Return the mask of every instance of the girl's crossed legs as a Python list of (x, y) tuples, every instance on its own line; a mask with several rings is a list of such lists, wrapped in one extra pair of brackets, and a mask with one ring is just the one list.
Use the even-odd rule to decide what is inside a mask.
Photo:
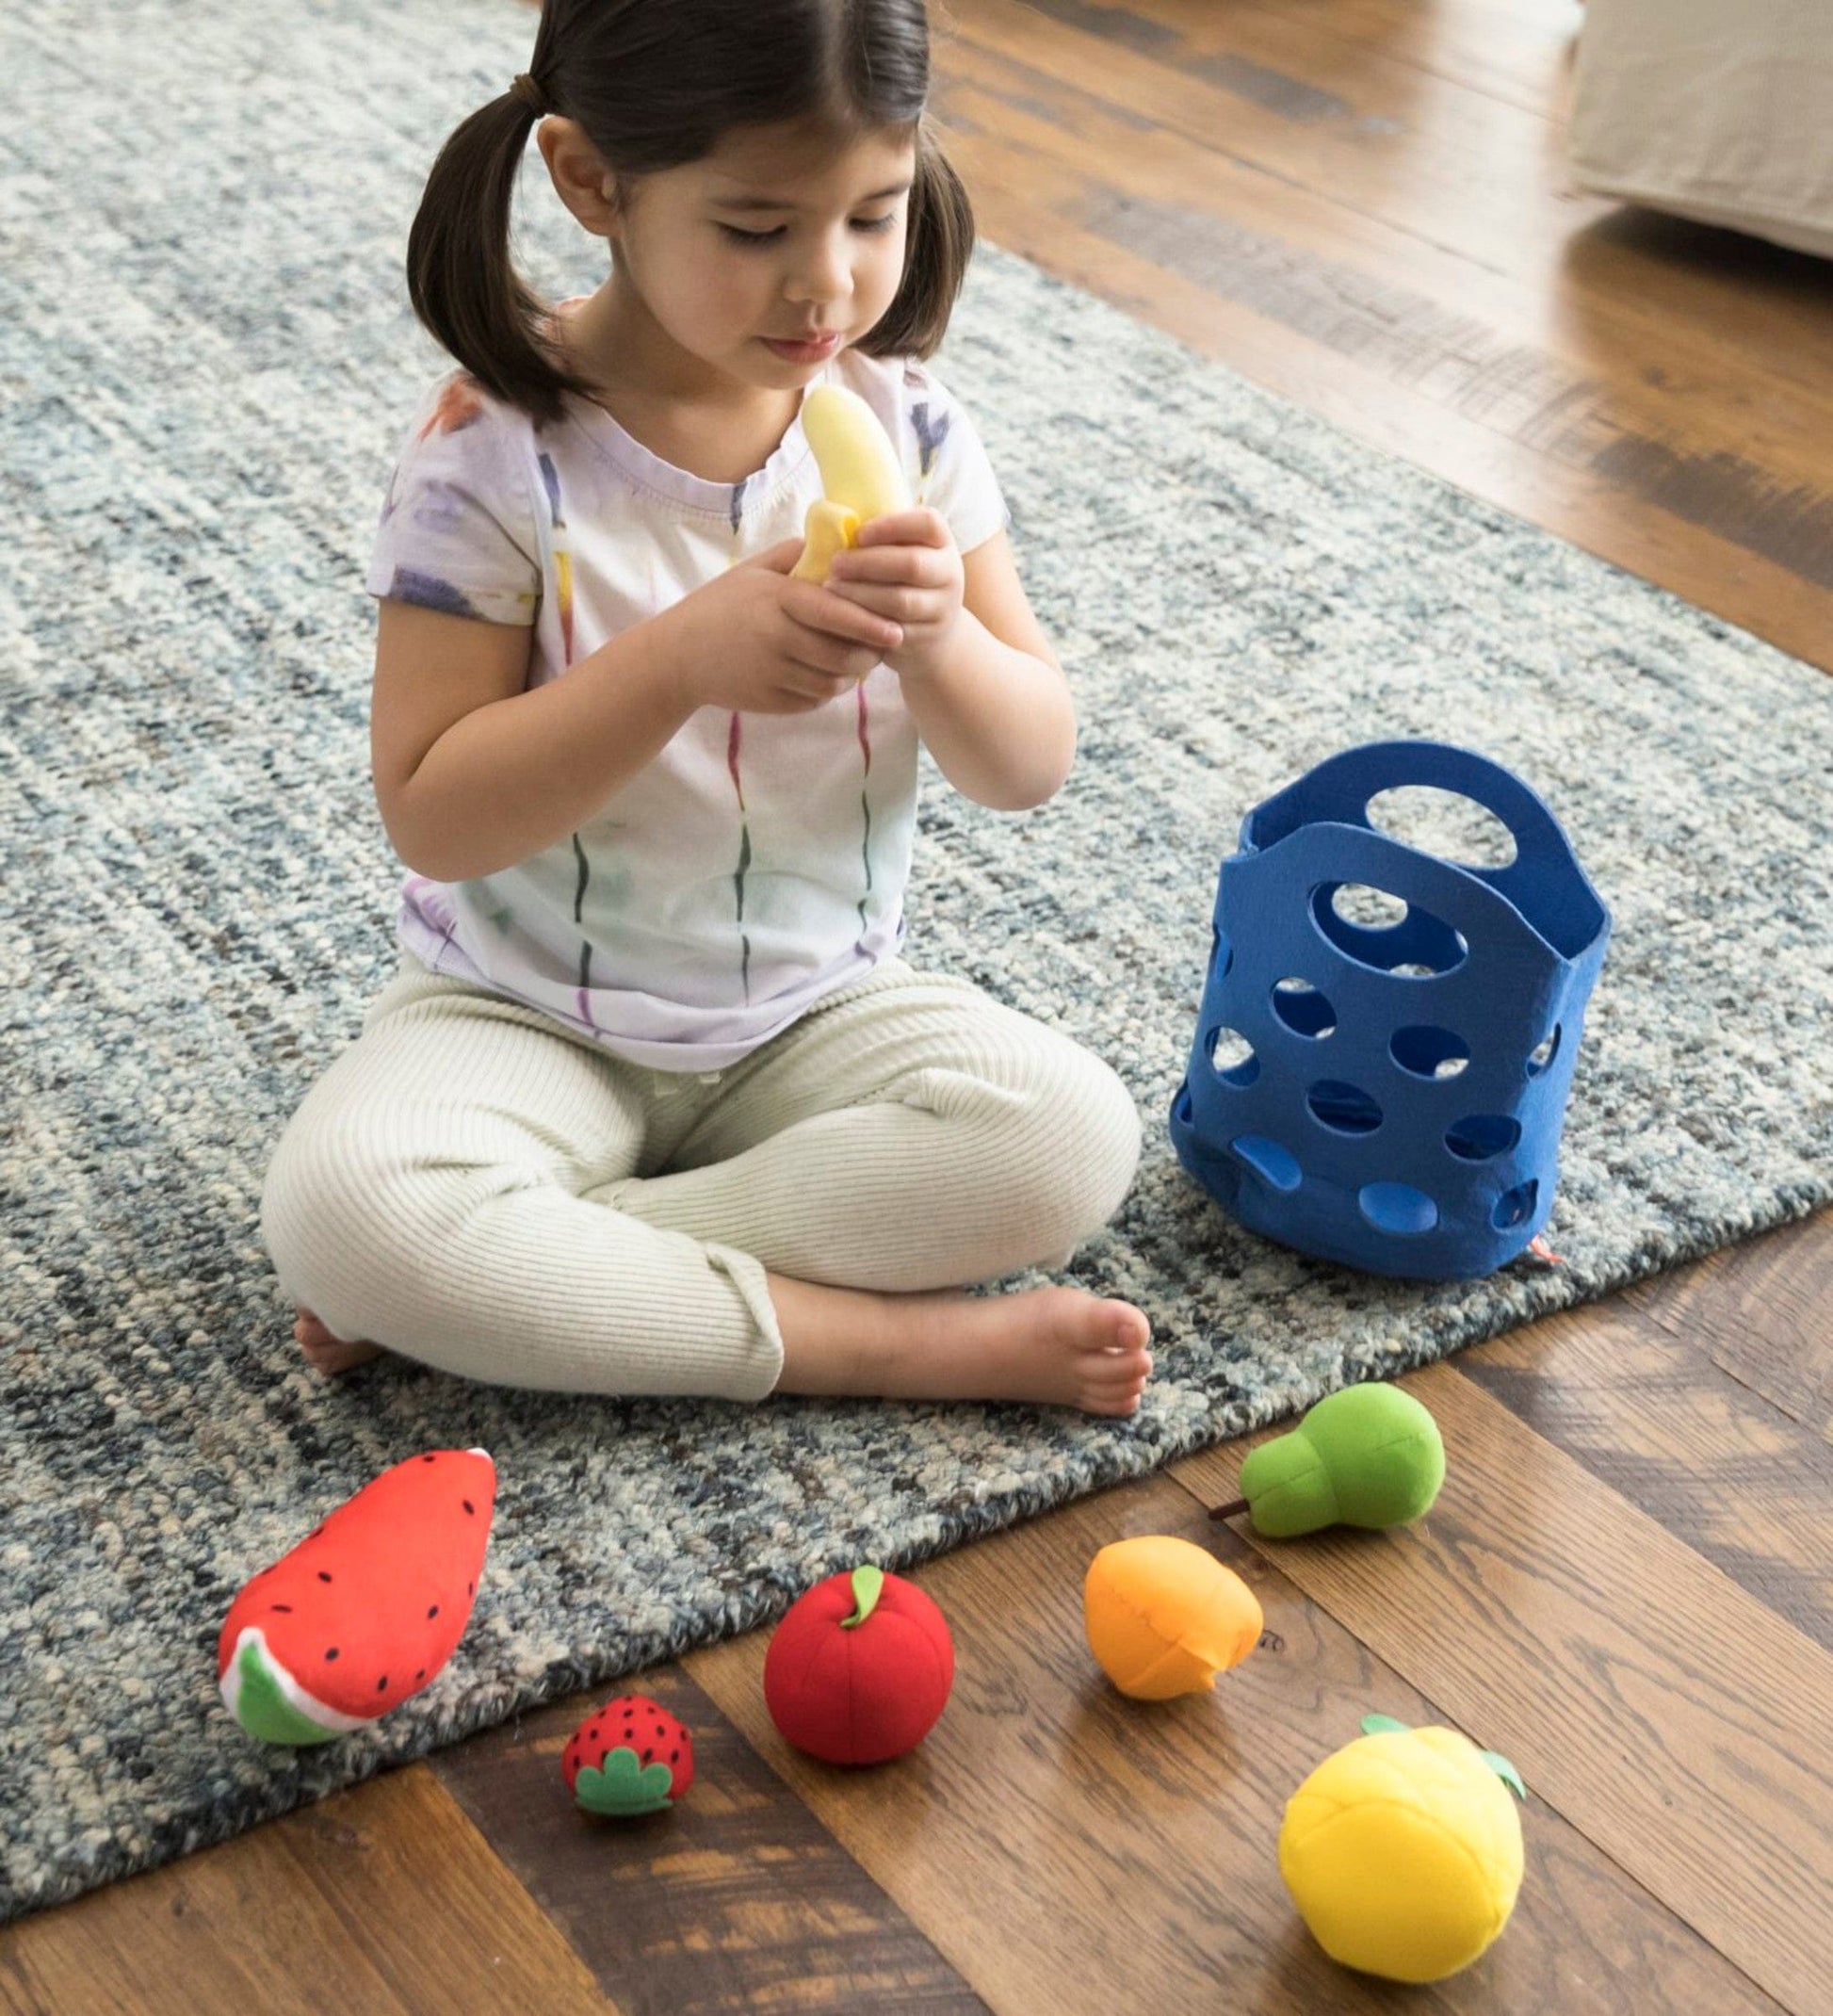
[(288, 1125), (264, 1186), (262, 1227), (283, 1284), (301, 1304), (299, 1338), (327, 1370), (372, 1354), (358, 1339), (487, 1383), (610, 1393), (695, 1392), (754, 1400), (771, 1391), (1037, 1400), (1128, 1414), (1151, 1367), (1142, 1312), (1066, 1287), (969, 1298), (958, 1287), (1053, 1261), (1110, 1219), (1129, 1187), (1141, 1146), (1136, 1111), (1117, 1078), (1087, 1050), (964, 984), (892, 963), (825, 1002), (737, 1065), (706, 1079), (631, 1066), (539, 1014), (409, 962)]

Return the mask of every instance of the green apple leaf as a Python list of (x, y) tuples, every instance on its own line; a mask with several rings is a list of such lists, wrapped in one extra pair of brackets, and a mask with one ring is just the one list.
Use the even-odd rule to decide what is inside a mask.
[(863, 1623), (872, 1613), (880, 1600), (885, 1577), (882, 1569), (868, 1564), (857, 1569), (852, 1574), (852, 1584), (856, 1608), (852, 1615), (842, 1620), (841, 1629), (852, 1629)]

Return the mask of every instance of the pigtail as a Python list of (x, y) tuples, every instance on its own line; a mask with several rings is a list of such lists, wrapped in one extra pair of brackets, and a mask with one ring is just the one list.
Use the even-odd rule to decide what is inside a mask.
[(590, 397), (591, 387), (563, 369), (551, 344), (547, 310), (514, 270), (511, 253), (511, 215), (516, 179), (535, 113), (525, 98), (511, 90), (471, 115), (449, 136), (433, 165), (409, 236), (406, 272), (410, 301), (418, 318), (444, 348), (491, 393), (546, 423), (560, 419), (563, 394)]
[(957, 298), (968, 269), (976, 236), (973, 209), (965, 186), (942, 151), (927, 113), (919, 122), (913, 184), (909, 201), (905, 268), (900, 287), (889, 309), (858, 347), (867, 354), (878, 357), (907, 355), (925, 360), (940, 349)]

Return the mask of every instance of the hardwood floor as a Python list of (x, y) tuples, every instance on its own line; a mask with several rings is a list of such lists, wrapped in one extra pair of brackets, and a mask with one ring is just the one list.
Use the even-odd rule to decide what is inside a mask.
[[(1254, 2016), (1365, 2011), (1833, 2012), (1833, 1215), (1468, 1351), (1406, 1381), (1440, 1419), (1452, 1460), (1445, 1496), (1418, 1529), (1275, 1544), (1209, 1520), (1251, 1444), (1228, 1445), (916, 1569), (955, 1630), (959, 1675), (949, 1711), (917, 1753), (868, 1774), (838, 1774), (788, 1751), (768, 1723), (758, 1687), (767, 1634), (754, 1634), (550, 1708), (230, 1843), (26, 1921), (0, 1938), (0, 2009), (48, 2016), (482, 2012), (998, 2011), (1003, 2016), (1225, 2009)], [(1562, 133), (1579, 8), (1560, 0), (960, 0), (937, 53), (937, 106), (987, 237), (1112, 301), (1310, 410), (1823, 666), (1833, 661), (1833, 267), (1728, 234), (1626, 214), (1566, 187)], [(1403, 1992), (1334, 1968), (1303, 1930), (1280, 1884), (1273, 1847), (1284, 1799), (1367, 1711), (1462, 1727), (1514, 1759), (1527, 1783), (1527, 1878), (1511, 1928), (1476, 1967), (1435, 1988)], [(1133, 1533), (1176, 1533), (1212, 1546), (1257, 1588), (1270, 1636), (1211, 1696), (1146, 1707), (1112, 1694), (1084, 1650), (1079, 1590), (1097, 1547)], [(558, 1752), (592, 1700), (632, 1688), (655, 1694), (693, 1728), (700, 1780), (677, 1812), (614, 1830), (574, 1813), (560, 1792)]]
[(1627, 213), (1565, 185), (1563, 127), (1579, 8), (1557, 0), (1160, 0), (1131, 9), (1077, 0), (958, 0), (959, 37), (944, 53), (938, 104), (986, 235), (1344, 427), (1822, 665), (1833, 662), (1825, 593), (1833, 586), (1833, 488), (1821, 447), (1833, 391), (1833, 265), (1721, 232)]

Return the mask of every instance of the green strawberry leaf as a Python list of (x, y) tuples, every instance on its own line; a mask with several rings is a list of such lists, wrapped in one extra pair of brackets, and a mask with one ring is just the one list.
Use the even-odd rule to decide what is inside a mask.
[(1407, 1733), (1410, 1726), (1387, 1715), (1372, 1714), (1363, 1716), (1360, 1726), (1364, 1735), (1391, 1732)]
[(673, 1805), (669, 1793), (673, 1776), (668, 1764), (657, 1762), (642, 1767), (635, 1751), (625, 1746), (607, 1753), (600, 1768), (586, 1767), (578, 1772), (575, 1785), (576, 1801), (590, 1812), (625, 1818), (658, 1811)]
[(1493, 1751), (1481, 1751), (1480, 1755), (1484, 1763), (1498, 1775), (1519, 1800), (1525, 1802), (1526, 1789), (1517, 1770), (1508, 1759)]

